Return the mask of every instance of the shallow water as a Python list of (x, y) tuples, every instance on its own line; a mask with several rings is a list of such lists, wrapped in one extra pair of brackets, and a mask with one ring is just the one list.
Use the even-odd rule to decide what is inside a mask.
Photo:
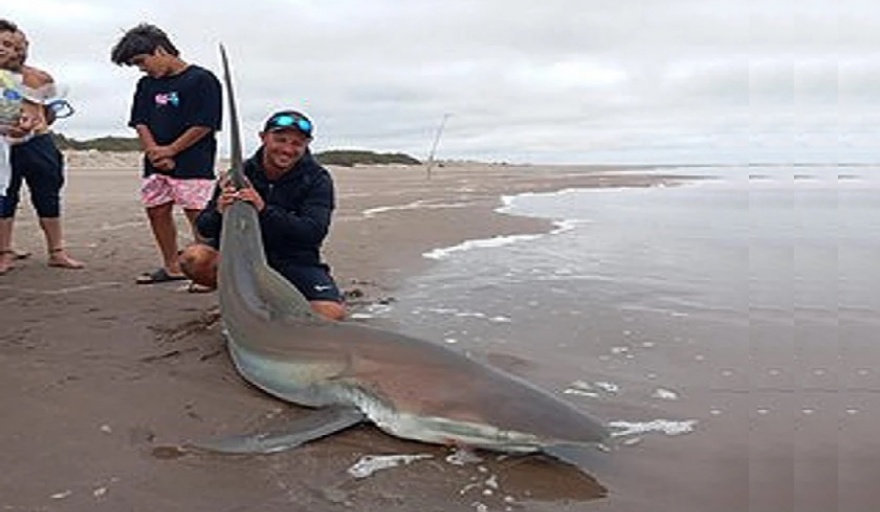
[[(618, 433), (613, 451), (589, 471), (610, 491), (608, 497), (593, 505), (606, 510), (744, 511), (863, 511), (877, 504), (880, 493), (871, 488), (880, 474), (880, 447), (868, 429), (877, 425), (880, 351), (872, 342), (878, 321), (880, 276), (875, 271), (880, 223), (876, 199), (880, 186), (876, 168), (686, 168), (681, 173), (711, 177), (678, 187), (582, 190), (507, 198), (504, 212), (555, 219), (558, 228), (550, 234), (470, 242), (454, 248), (440, 248), (425, 255), (439, 261), (428, 274), (412, 279), (398, 295), (398, 305), (386, 314), (407, 332), (453, 345), (555, 391), (607, 421)], [(540, 510), (554, 510), (553, 503), (544, 502)]]

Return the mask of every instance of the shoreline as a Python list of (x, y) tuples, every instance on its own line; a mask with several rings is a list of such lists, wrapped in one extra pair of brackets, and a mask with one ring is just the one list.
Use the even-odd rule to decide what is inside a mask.
[[(430, 251), (452, 247), (468, 241), (499, 237), (546, 234), (554, 230), (554, 221), (501, 212), (504, 197), (528, 193), (551, 193), (574, 188), (607, 188), (669, 185), (686, 181), (681, 177), (616, 172), (630, 169), (598, 167), (593, 170), (579, 170), (568, 168), (562, 173), (556, 167), (506, 166), (478, 166), (443, 167), (428, 180), (419, 168), (379, 167), (330, 168), (337, 184), (337, 207), (331, 232), (325, 245), (325, 254), (342, 286), (351, 281), (364, 281), (366, 275), (375, 275), (385, 288), (395, 288), (408, 277), (421, 273), (438, 262), (423, 255)], [(367, 196), (360, 191), (369, 187), (370, 181), (391, 180), (395, 189), (374, 191)]]

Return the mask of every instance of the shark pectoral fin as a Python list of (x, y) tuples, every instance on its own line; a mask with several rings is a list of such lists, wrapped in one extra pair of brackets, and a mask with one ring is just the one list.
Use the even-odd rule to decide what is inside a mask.
[(255, 268), (255, 274), (261, 297), (272, 315), (277, 315), (281, 317), (304, 318), (318, 318), (312, 310), (309, 301), (286, 279), (267, 265)]
[(586, 472), (590, 469), (594, 469), (603, 464), (604, 458), (598, 455), (603, 449), (604, 445), (598, 444), (589, 447), (584, 445), (562, 443), (562, 444), (553, 445), (542, 448), (542, 452), (562, 462), (581, 469)]
[(362, 422), (366, 415), (353, 407), (331, 406), (312, 410), (281, 427), (269, 432), (265, 432), (232, 436), (204, 441), (188, 443), (185, 447), (225, 454), (269, 454), (294, 448), (308, 442), (343, 430)]

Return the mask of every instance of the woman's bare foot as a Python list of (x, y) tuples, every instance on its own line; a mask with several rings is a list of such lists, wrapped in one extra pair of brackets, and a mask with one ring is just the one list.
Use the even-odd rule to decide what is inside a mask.
[(57, 248), (59, 249), (54, 249), (49, 252), (48, 265), (51, 267), (56, 267), (70, 269), (82, 269), (85, 265), (81, 262), (74, 259), (69, 256), (64, 248)]
[(14, 262), (16, 258), (16, 254), (15, 251), (9, 250), (2, 250), (0, 253), (0, 275), (4, 274), (15, 267)]

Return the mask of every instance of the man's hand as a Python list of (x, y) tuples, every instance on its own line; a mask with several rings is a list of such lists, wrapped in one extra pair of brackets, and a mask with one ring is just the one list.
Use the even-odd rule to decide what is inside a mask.
[(173, 158), (174, 154), (167, 146), (152, 145), (146, 148), (144, 152), (153, 167), (158, 171), (164, 173), (170, 173), (174, 169), (176, 165)]
[(238, 190), (229, 183), (228, 179), (223, 179), (221, 182), (221, 192), (217, 201), (217, 209), (222, 215), (225, 211), (234, 201), (238, 200)]
[(19, 123), (19, 124), (10, 126), (5, 130), (4, 135), (12, 139), (22, 139), (30, 134), (31, 130)]
[(32, 133), (37, 124), (37, 120), (27, 112), (22, 112), (16, 124), (9, 127), (5, 134), (12, 139), (23, 139)]
[(156, 166), (158, 161), (168, 159), (172, 159), (176, 154), (170, 146), (161, 146), (158, 145), (147, 148), (145, 152), (148, 159)]
[(227, 176), (223, 176), (220, 183), (221, 192), (217, 202), (217, 209), (222, 215), (228, 206), (237, 201), (244, 201), (249, 202), (254, 205), (258, 212), (262, 212), (265, 207), (265, 203), (263, 199), (248, 180), (245, 188), (237, 189), (231, 182)]
[(172, 158), (163, 158), (156, 161), (151, 162), (155, 169), (164, 173), (170, 173), (175, 168), (176, 164)]
[(254, 205), (258, 212), (262, 212), (265, 207), (265, 203), (260, 194), (248, 183), (249, 187), (238, 190), (238, 195), (240, 200), (249, 202)]

